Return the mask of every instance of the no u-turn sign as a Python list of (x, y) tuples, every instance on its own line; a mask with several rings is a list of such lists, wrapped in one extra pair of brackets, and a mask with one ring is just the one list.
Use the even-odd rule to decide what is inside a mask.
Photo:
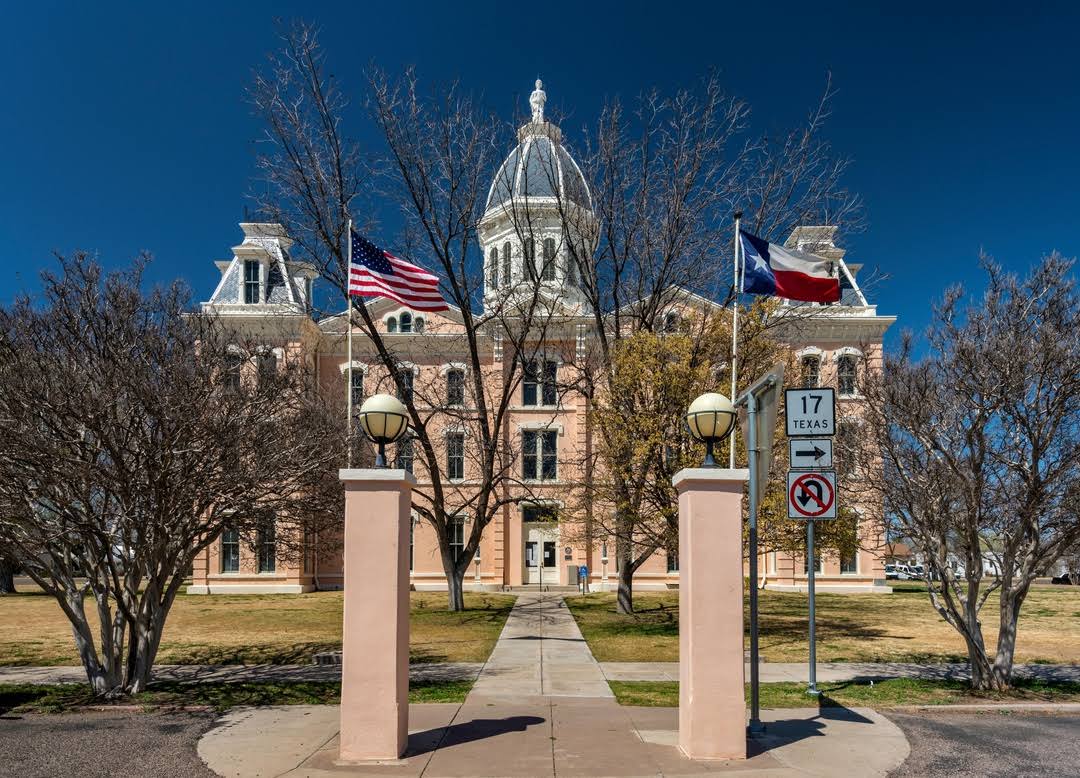
[(788, 471), (788, 517), (795, 519), (836, 519), (836, 496), (835, 473), (831, 471), (812, 472)]

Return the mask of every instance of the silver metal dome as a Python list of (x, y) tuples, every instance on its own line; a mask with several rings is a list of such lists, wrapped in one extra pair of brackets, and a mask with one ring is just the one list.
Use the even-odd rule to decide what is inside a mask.
[(537, 79), (536, 88), (530, 99), (533, 121), (519, 129), (519, 143), (498, 169), (491, 186), (486, 205), (486, 210), (515, 198), (561, 198), (591, 211), (590, 193), (580, 169), (571, 156), (561, 144), (561, 132), (557, 126), (543, 118), (543, 112), (546, 95), (543, 91), (541, 82)]

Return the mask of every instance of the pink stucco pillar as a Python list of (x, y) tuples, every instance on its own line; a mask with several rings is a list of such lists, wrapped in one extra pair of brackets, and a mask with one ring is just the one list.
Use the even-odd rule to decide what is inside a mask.
[(408, 560), (411, 492), (416, 479), (404, 470), (379, 469), (341, 469), (339, 476), (345, 487), (343, 664), (340, 715), (340, 761), (355, 762), (398, 759), (406, 749), (408, 734), (409, 641), (409, 581)]
[(679, 557), (680, 577), (679, 600), (680, 669), (679, 746), (692, 759), (746, 759), (746, 712), (744, 696), (742, 498), (749, 471), (742, 469), (698, 468), (681, 470), (672, 480), (679, 496)]

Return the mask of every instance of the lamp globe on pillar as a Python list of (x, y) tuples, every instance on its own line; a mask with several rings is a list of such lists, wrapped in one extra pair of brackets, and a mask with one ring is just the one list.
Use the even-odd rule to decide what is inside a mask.
[(686, 424), (692, 436), (706, 444), (706, 453), (703, 467), (717, 467), (713, 456), (714, 446), (729, 436), (733, 430), (736, 416), (736, 411), (730, 399), (720, 393), (705, 393), (695, 399), (689, 408), (686, 417)]
[(358, 423), (368, 438), (378, 445), (378, 452), (375, 464), (376, 468), (386, 468), (385, 445), (401, 438), (408, 429), (407, 408), (396, 398), (387, 394), (375, 394), (363, 402), (358, 414)]

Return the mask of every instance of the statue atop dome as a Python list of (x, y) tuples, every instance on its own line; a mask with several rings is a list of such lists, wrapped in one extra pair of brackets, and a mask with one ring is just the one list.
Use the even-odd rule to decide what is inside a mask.
[(546, 101), (546, 94), (542, 88), (542, 81), (538, 78), (535, 82), (535, 90), (531, 93), (529, 101), (532, 111), (532, 121), (536, 123), (544, 122), (544, 108)]

